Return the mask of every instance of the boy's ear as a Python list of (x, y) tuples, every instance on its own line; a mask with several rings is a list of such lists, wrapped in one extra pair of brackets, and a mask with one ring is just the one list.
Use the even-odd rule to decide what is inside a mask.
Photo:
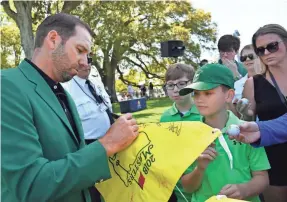
[(235, 95), (235, 91), (233, 89), (229, 89), (227, 93), (226, 100), (227, 103), (232, 103), (232, 101)]

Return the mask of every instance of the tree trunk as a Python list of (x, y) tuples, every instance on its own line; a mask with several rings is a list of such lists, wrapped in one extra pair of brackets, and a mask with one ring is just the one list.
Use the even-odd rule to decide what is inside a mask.
[[(3, 7), (8, 16), (12, 18), (16, 23), (20, 31), (21, 40), (21, 44), (23, 48), (25, 55), (26, 58), (31, 59), (34, 49), (34, 37), (32, 29), (32, 14), (31, 14), (33, 2), (31, 1), (13, 1), (17, 12), (13, 11), (10, 6), (9, 1), (2, 1), (1, 4)], [(69, 13), (79, 5), (83, 1), (64, 1), (63, 9), (62, 12)]]
[(116, 58), (114, 57), (113, 56), (110, 63), (109, 64), (111, 65), (107, 65), (105, 66), (106, 70), (105, 81), (105, 86), (106, 84), (111, 94), (111, 98), (112, 102), (116, 102), (118, 101), (115, 88), (115, 74), (116, 68), (118, 64), (118, 62)]
[(23, 7), (20, 7), (21, 11), (19, 12), (17, 8), (18, 15), (19, 14), (17, 18), (18, 19), (16, 22), (20, 30), (21, 42), (21, 44), (24, 50), (25, 56), (27, 58), (31, 60), (34, 49), (34, 37), (32, 29), (32, 25), (31, 10), (28, 10)]
[(16, 9), (17, 13), (12, 10), (10, 6), (9, 1), (2, 1), (1, 3), (4, 9), (8, 16), (12, 18), (16, 23), (20, 31), (21, 41), (21, 43), (25, 53), (25, 56), (29, 59), (33, 58), (32, 57), (34, 41), (34, 38), (32, 30), (32, 20), (31, 13), (33, 1), (13, 1)]

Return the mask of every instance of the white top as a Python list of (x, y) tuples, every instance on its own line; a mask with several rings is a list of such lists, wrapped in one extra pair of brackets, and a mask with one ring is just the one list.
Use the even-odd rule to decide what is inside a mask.
[(71, 95), (74, 100), (81, 120), (84, 132), (85, 139), (96, 139), (102, 136), (106, 133), (110, 126), (110, 121), (108, 116), (106, 112), (107, 106), (110, 108), (110, 102), (105, 95), (103, 97), (103, 90), (107, 94), (103, 87), (99, 84), (97, 80), (91, 80), (91, 84), (96, 91), (98, 95), (101, 95), (106, 103), (106, 106), (104, 103), (98, 104), (89, 89), (85, 79), (76, 76), (68, 82), (62, 84), (66, 91)]
[(238, 100), (242, 98), (242, 93), (244, 88), (245, 82), (246, 82), (248, 78), (248, 74), (246, 74), (246, 75), (237, 81), (236, 81), (234, 85), (235, 91), (235, 95), (233, 100), (235, 100), (237, 98)]
[(131, 85), (128, 85), (128, 90), (127, 88), (128, 92), (129, 93), (131, 94), (134, 93), (134, 91)]

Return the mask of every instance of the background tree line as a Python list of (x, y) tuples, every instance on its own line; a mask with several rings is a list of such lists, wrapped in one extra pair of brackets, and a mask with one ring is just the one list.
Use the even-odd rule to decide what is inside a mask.
[(105, 86), (107, 86), (112, 95), (112, 99), (116, 101), (116, 79), (118, 90), (129, 83), (136, 86), (139, 78), (144, 81), (153, 80), (160, 84), (162, 83), (167, 64), (174, 62), (172, 59), (164, 59), (160, 57), (160, 42), (175, 39), (183, 40), (186, 47), (184, 56), (178, 60), (196, 66), (199, 60), (202, 49), (213, 50), (216, 39), (216, 24), (212, 22), (210, 13), (205, 12), (194, 8), (190, 2), (184, 1), (110, 1), (9, 1), (1, 1), (1, 53), (1, 69), (13, 67), (19, 64), (21, 55), (28, 58), (32, 58), (34, 34), (37, 27), (42, 20), (48, 15), (63, 12), (72, 14), (78, 16), (90, 25), (95, 33), (94, 43), (92, 48), (93, 54), (93, 64), (97, 69)]

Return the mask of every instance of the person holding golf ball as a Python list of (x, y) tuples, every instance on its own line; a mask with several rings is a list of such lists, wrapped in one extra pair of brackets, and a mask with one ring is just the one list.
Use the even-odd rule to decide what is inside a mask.
[[(287, 33), (287, 29), (277, 24), (268, 24), (259, 28), (253, 36), (252, 41), (253, 47), (257, 55), (265, 65), (266, 67), (262, 74), (255, 75), (246, 81), (243, 92), (243, 97), (249, 100), (250, 104), (240, 108), (239, 114), (242, 114), (242, 118), (247, 121), (254, 121), (257, 116), (260, 121), (266, 121), (278, 118), (287, 112)], [(282, 154), (287, 154), (287, 142), (279, 144), (265, 147), (266, 152), (272, 169), (268, 170), (270, 185), (263, 194), (265, 202), (287, 202), (287, 177), (286, 173), (287, 169), (287, 161), (282, 159)]]
[(179, 91), (180, 95), (185, 95), (194, 92), (194, 102), (202, 117), (201, 121), (214, 128), (220, 129), (223, 133), (219, 138), (215, 140), (214, 144), (210, 145), (186, 171), (181, 179), (183, 187), (188, 191), (192, 193), (191, 202), (199, 202), (207, 200), (210, 197), (216, 195), (225, 195), (230, 198), (238, 199), (242, 199), (254, 202), (260, 202), (258, 195), (263, 192), (269, 183), (267, 171), (270, 167), (264, 148), (254, 148), (248, 144), (244, 144), (229, 139), (227, 134), (223, 131), (230, 130), (236, 135), (239, 130), (233, 124), (238, 125), (242, 123), (232, 112), (226, 109), (227, 104), (231, 102), (234, 96), (234, 80), (232, 71), (223, 65), (217, 64), (208, 64), (198, 69), (194, 76), (193, 83)]
[(241, 142), (250, 144), (254, 147), (256, 147), (269, 146), (287, 142), (287, 113), (285, 113), (285, 114), (278, 118), (273, 120), (266, 121), (250, 122), (246, 122), (238, 126), (234, 125), (232, 129), (228, 130), (227, 131), (227, 135), (228, 133), (230, 139), (234, 139)]
[(237, 115), (240, 119), (242, 115), (239, 113), (240, 109), (240, 108), (244, 108), (248, 107), (249, 102), (246, 98), (242, 98), (242, 94), (244, 87), (245, 84), (248, 78), (252, 77), (263, 72), (265, 68), (259, 57), (256, 54), (253, 48), (252, 44), (250, 44), (243, 47), (240, 53), (240, 61), (242, 62), (248, 73), (243, 77), (235, 82), (234, 86), (235, 90), (235, 96), (234, 96), (232, 104), (229, 105), (228, 108), (230, 110), (236, 115)]

